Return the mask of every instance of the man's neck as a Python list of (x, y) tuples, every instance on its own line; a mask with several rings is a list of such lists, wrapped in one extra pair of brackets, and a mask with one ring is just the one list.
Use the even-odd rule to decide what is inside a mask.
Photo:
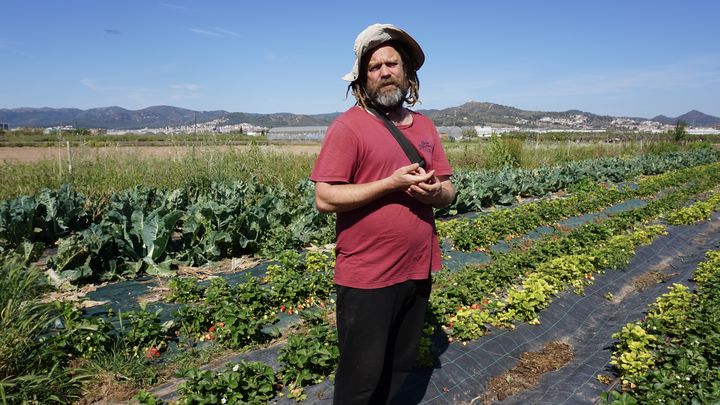
[(384, 114), (391, 121), (396, 125), (409, 125), (412, 121), (412, 116), (409, 110), (401, 106), (400, 107), (394, 108), (390, 110), (378, 110), (379, 113)]

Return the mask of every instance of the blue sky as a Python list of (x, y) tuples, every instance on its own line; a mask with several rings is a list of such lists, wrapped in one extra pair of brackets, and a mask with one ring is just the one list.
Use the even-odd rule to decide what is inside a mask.
[(674, 117), (693, 109), (720, 117), (720, 2), (715, 0), (655, 1), (636, 0), (574, 1), (376, 1), (358, 2), (316, 1), (46, 0), (3, 0), (0, 4), (0, 108), (35, 107), (62, 107), (87, 108), (117, 106), (134, 110), (156, 105), (170, 105), (198, 110), (226, 110), (231, 112), (316, 114), (342, 111), (353, 104), (352, 96), (345, 98), (346, 84), (339, 78), (352, 68), (354, 37), (371, 22), (392, 23), (410, 32), (423, 48), (428, 59), (419, 72), (421, 84), (419, 109), (443, 109), (471, 101), (487, 101), (524, 109), (550, 111), (577, 109), (598, 114), (650, 117), (660, 114)]

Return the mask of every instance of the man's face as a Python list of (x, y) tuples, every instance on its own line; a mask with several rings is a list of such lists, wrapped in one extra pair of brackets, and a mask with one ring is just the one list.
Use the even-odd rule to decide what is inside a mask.
[(376, 48), (370, 51), (367, 67), (365, 88), (368, 95), (373, 102), (388, 109), (392, 109), (401, 107), (408, 90), (409, 86), (405, 73), (401, 55), (391, 45), (384, 45)]

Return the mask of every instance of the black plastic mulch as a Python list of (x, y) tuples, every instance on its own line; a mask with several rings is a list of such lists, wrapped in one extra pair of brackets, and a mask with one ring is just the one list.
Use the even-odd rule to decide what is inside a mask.
[[(610, 270), (596, 277), (593, 285), (586, 287), (584, 295), (579, 296), (571, 292), (566, 292), (555, 298), (550, 307), (539, 313), (540, 325), (519, 324), (515, 330), (495, 329), (482, 338), (465, 344), (451, 343), (440, 356), (433, 370), (417, 370), (409, 377), (400, 393), (395, 399), (394, 404), (482, 404), (484, 392), (492, 378), (501, 375), (516, 365), (521, 353), (531, 351), (539, 351), (546, 343), (559, 340), (572, 345), (574, 352), (574, 359), (559, 370), (545, 374), (536, 388), (495, 403), (502, 404), (591, 404), (597, 401), (601, 393), (611, 388), (597, 380), (597, 375), (612, 375), (610, 361), (614, 340), (611, 336), (626, 324), (641, 319), (646, 313), (647, 307), (673, 283), (680, 283), (693, 287), (689, 279), (699, 262), (704, 261), (706, 251), (720, 248), (720, 214), (716, 213), (711, 220), (698, 225), (670, 227), (668, 235), (659, 237), (650, 245), (639, 248), (629, 266), (622, 270)], [(646, 287), (640, 291), (629, 289), (632, 279), (650, 271), (658, 271), (664, 274), (665, 281)], [(609, 292), (616, 298), (611, 301), (604, 297)], [(309, 404), (325, 402), (309, 400)]]
[[(712, 220), (696, 225), (668, 227), (669, 234), (657, 238), (651, 245), (640, 248), (627, 268), (596, 275), (594, 284), (585, 288), (582, 297), (568, 291), (555, 298), (550, 306), (539, 313), (540, 325), (518, 324), (515, 330), (493, 329), (485, 336), (473, 342), (447, 344), (447, 337), (440, 333), (436, 336), (436, 344), (442, 351), (433, 369), (414, 370), (395, 399), (393, 404), (482, 404), (484, 393), (491, 379), (504, 373), (514, 367), (522, 353), (540, 350), (546, 343), (559, 340), (572, 345), (574, 352), (574, 359), (559, 370), (545, 374), (536, 388), (495, 403), (503, 404), (590, 404), (596, 402), (600, 394), (610, 388), (597, 380), (597, 375), (613, 375), (609, 363), (614, 341), (611, 336), (627, 323), (638, 320), (644, 316), (648, 306), (673, 283), (693, 284), (688, 280), (707, 250), (720, 249), (720, 214), (715, 213)], [(113, 284), (88, 295), (90, 299), (109, 301), (108, 305), (123, 310), (136, 309), (138, 299), (157, 284), (149, 279)], [(322, 383), (305, 389), (308, 399), (301, 402), (308, 404), (331, 404), (333, 384), (327, 380)], [(236, 356), (226, 360), (231, 362), (241, 359), (264, 362), (277, 368), (278, 346)], [(634, 278), (651, 270), (660, 271), (666, 275), (666, 281), (638, 291), (627, 288)], [(486, 258), (482, 252), (462, 253), (453, 251), (448, 261), (451, 269), (473, 262), (482, 262)], [(155, 394), (166, 400), (176, 399), (178, 379), (152, 389)], [(169, 319), (177, 304), (153, 303), (148, 308), (163, 308), (163, 319)], [(592, 220), (595, 214), (564, 220), (565, 225), (573, 227)], [(630, 201), (611, 209), (620, 211), (641, 205), (643, 201)], [(523, 237), (534, 239), (551, 230), (540, 228)], [(240, 282), (241, 274), (222, 275), (232, 284)], [(248, 271), (256, 275), (263, 274), (268, 262)], [(281, 397), (274, 402), (280, 404), (293, 404), (294, 400)], [(605, 297), (609, 292), (616, 298), (611, 302)], [(99, 307), (88, 312), (104, 311)]]

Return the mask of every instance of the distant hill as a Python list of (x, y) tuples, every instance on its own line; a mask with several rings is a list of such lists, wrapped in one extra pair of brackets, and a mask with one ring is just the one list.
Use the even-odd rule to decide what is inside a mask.
[[(245, 123), (264, 127), (329, 125), (340, 113), (305, 115), (286, 113), (263, 114), (225, 111), (197, 111), (169, 106), (154, 106), (139, 110), (129, 110), (118, 107), (108, 107), (83, 110), (71, 108), (30, 108), (0, 109), (0, 123), (7, 123), (11, 128), (20, 127), (46, 127), (62, 125), (72, 125), (78, 128), (134, 129), (172, 127), (206, 122), (222, 118), (225, 125)], [(482, 125), (509, 126), (523, 128), (563, 128), (586, 129), (609, 128), (631, 128), (638, 123), (649, 120), (644, 118), (603, 116), (577, 110), (558, 112), (531, 111), (487, 102), (469, 102), (462, 105), (439, 110), (435, 109), (419, 110), (433, 120), (437, 126), (461, 126)], [(694, 110), (675, 118), (660, 115), (650, 120), (664, 124), (674, 124), (679, 118), (692, 126), (720, 126), (720, 118)]]
[(669, 117), (662, 115), (656, 116), (651, 120), (667, 124), (675, 124), (679, 119), (691, 126), (711, 127), (720, 125), (720, 118), (714, 116), (708, 115), (696, 110), (692, 110), (675, 118)]
[(222, 123), (228, 125), (246, 123), (264, 127), (299, 126), (322, 126), (329, 125), (340, 113), (313, 115), (298, 115), (290, 113), (259, 114), (249, 113), (230, 113), (222, 117), (226, 120)]
[(148, 128), (159, 128), (169, 126), (175, 126), (197, 122), (205, 122), (230, 114), (226, 111), (197, 111), (169, 106), (154, 106), (139, 110), (129, 110), (119, 107), (107, 107), (84, 110), (67, 108), (60, 109), (46, 108), (34, 108), (0, 109), (0, 122), (8, 123), (10, 127), (47, 127), (65, 125), (70, 125), (81, 128), (129, 129)]
[[(486, 102), (477, 102), (471, 101), (457, 107), (453, 107), (440, 110), (419, 110), (431, 118), (437, 125), (448, 126), (460, 126), (490, 124), (524, 127), (553, 126), (560, 120), (574, 120), (579, 116), (583, 116), (585, 125), (591, 127), (608, 127), (614, 118), (609, 116), (601, 116), (576, 110), (570, 110), (562, 112), (550, 112), (522, 110), (512, 107)], [(544, 117), (547, 120), (541, 121)]]

